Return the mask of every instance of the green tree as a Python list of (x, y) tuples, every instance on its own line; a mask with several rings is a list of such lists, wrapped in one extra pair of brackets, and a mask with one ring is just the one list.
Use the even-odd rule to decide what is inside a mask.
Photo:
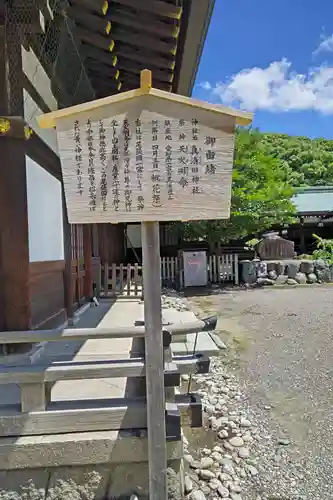
[(267, 148), (262, 139), (262, 135), (257, 130), (239, 129), (236, 135), (236, 141), (232, 185), (231, 211), (230, 220), (197, 221), (177, 225), (178, 230), (183, 238), (193, 240), (203, 239), (207, 241), (211, 251), (217, 250), (220, 244), (232, 240), (239, 239), (262, 232), (277, 224), (292, 222), (295, 208), (291, 201), (294, 189), (286, 181), (285, 167), (280, 160), (267, 152)]
[(320, 138), (318, 139), (312, 139), (304, 137), (294, 137), (283, 134), (265, 133), (261, 134), (263, 146), (268, 154), (279, 160), (284, 171), (286, 180), (295, 187), (317, 185), (333, 185), (333, 141)]

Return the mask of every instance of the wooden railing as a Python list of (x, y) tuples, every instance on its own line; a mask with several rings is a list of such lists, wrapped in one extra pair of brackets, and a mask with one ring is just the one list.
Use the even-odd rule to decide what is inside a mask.
[[(70, 341), (74, 340), (136, 338), (136, 352), (131, 353), (133, 357), (128, 359), (89, 361), (68, 361), (63, 358), (55, 361), (40, 358), (42, 362), (30, 365), (16, 366), (0, 365), (0, 384), (18, 384), (21, 391), (21, 405), (0, 406), (0, 437), (66, 433), (100, 430), (141, 429), (147, 428), (147, 411), (145, 392), (145, 379), (146, 371), (144, 349), (144, 326), (137, 326), (132, 328), (118, 328), (66, 329), (60, 332), (55, 330), (35, 331), (0, 332), (0, 344), (14, 343)], [(202, 356), (193, 355), (185, 356), (172, 356), (170, 345), (173, 336), (215, 329), (217, 318), (208, 318), (202, 321), (195, 321), (186, 325), (169, 325), (167, 331), (163, 331), (164, 367), (161, 371), (166, 389), (165, 409), (167, 434), (168, 439), (181, 439), (181, 425), (201, 426), (201, 404), (199, 398), (189, 395), (174, 395), (174, 387), (180, 385), (180, 374), (207, 373), (209, 369), (209, 359)], [(137, 382), (138, 392), (130, 397), (117, 399), (53, 402), (51, 395), (51, 386), (59, 381), (117, 378), (134, 378)], [(170, 401), (170, 388), (173, 395)]]

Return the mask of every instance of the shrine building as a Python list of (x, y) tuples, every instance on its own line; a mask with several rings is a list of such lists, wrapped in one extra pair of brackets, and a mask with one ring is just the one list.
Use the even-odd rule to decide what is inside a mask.
[(76, 311), (93, 296), (93, 265), (96, 261), (121, 262), (125, 257), (127, 243), (124, 224), (69, 224), (66, 212), (57, 139), (55, 129), (40, 129), (35, 118), (45, 113), (140, 87), (140, 71), (146, 68), (152, 71), (154, 88), (187, 96), (191, 95), (214, 4), (213, 0), (61, 0), (0, 0), (0, 109), (0, 142), (2, 166), (0, 170), (1, 238), (0, 268), (1, 296), (0, 328), (5, 331), (54, 328), (72, 320)]

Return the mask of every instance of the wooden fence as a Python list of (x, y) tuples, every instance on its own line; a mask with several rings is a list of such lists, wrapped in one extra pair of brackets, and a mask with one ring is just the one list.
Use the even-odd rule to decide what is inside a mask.
[[(97, 296), (101, 295), (111, 297), (119, 296), (128, 298), (142, 296), (143, 290), (142, 266), (138, 264), (122, 264), (118, 265), (114, 263), (110, 265), (106, 264), (101, 266), (99, 275), (96, 278), (96, 292)], [(230, 283), (239, 284), (238, 265), (238, 258), (237, 254), (226, 254), (219, 256), (214, 255), (207, 258), (207, 276), (209, 284), (217, 284)], [(163, 257), (161, 260), (161, 276), (162, 286), (171, 286), (182, 289), (184, 281), (183, 276), (182, 259), (174, 257)]]
[(239, 284), (238, 261), (238, 254), (224, 254), (219, 256), (213, 255), (208, 257), (208, 279), (210, 283), (215, 284), (220, 284), (226, 282), (231, 282), (237, 285)]
[[(0, 405), (0, 438), (11, 436), (31, 436), (36, 435), (125, 429), (130, 430), (147, 428), (147, 412), (145, 392), (145, 376), (146, 372), (144, 352), (144, 328), (139, 326), (131, 328), (117, 328), (66, 329), (60, 332), (55, 330), (40, 331), (0, 332), (0, 344), (33, 342), (85, 340), (103, 338), (133, 338), (139, 340), (139, 348), (132, 359), (127, 359), (88, 361), (66, 361), (65, 357), (47, 362), (43, 356), (41, 364), (36, 363), (31, 365), (15, 366), (0, 365), (0, 384), (16, 384), (21, 387), (21, 405)], [(51, 396), (51, 386), (58, 381), (109, 378), (130, 377), (137, 381), (138, 392), (122, 399), (107, 399), (87, 400), (85, 405), (82, 401), (53, 402)], [(215, 325), (209, 319), (182, 325), (173, 325), (168, 328), (168, 332), (163, 332), (164, 362), (161, 372), (168, 390), (180, 385), (180, 374), (203, 373), (209, 372), (209, 359), (203, 356), (172, 356), (170, 345), (173, 336), (213, 329)], [(181, 425), (185, 425), (198, 427), (202, 425), (200, 401), (196, 398), (184, 395), (174, 396), (173, 401), (169, 401), (167, 394), (165, 398), (167, 438), (181, 441)]]

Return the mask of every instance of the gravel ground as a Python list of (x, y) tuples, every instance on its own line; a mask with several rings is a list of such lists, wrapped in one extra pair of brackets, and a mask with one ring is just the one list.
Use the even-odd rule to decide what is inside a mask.
[[(213, 374), (196, 382), (207, 404), (206, 409), (210, 426), (214, 425), (218, 431), (216, 445), (229, 448), (230, 458), (236, 458), (236, 470), (232, 479), (237, 491), (232, 493), (234, 485), (228, 484), (230, 498), (246, 500), (294, 500), (298, 499), (315, 500), (333, 500), (333, 442), (332, 395), (333, 323), (333, 287), (317, 287), (278, 289), (232, 290), (188, 299), (198, 312), (209, 314), (216, 312), (219, 316), (218, 332), (229, 348), (223, 356), (213, 362)], [(250, 445), (250, 458), (239, 461), (239, 446), (228, 446), (234, 436), (242, 438), (248, 434)], [(200, 464), (196, 463), (194, 479), (199, 476), (198, 486), (208, 498), (222, 497), (209, 490), (200, 479)], [(224, 415), (237, 424), (234, 429), (224, 422), (224, 427), (212, 420)], [(243, 417), (251, 421), (251, 427), (244, 432), (239, 422)], [(194, 458), (199, 461), (213, 451), (211, 446)], [(249, 473), (249, 467), (255, 467), (254, 474)], [(227, 400), (221, 390), (229, 393)]]

